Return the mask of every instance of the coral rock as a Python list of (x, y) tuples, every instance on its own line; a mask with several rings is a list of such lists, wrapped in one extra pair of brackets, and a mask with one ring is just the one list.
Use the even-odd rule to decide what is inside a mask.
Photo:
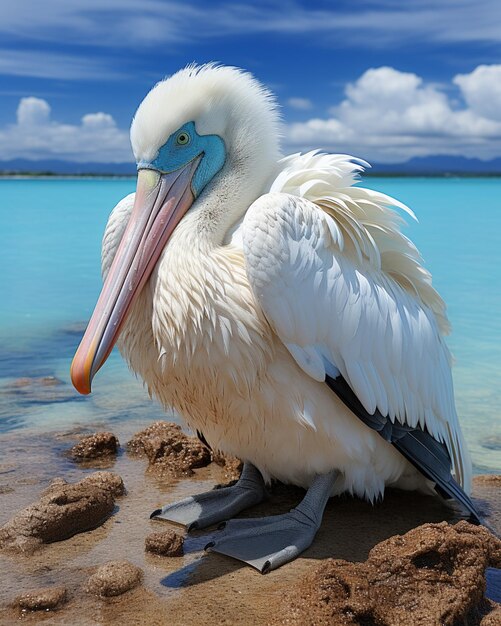
[(119, 497), (124, 495), (126, 491), (122, 478), (117, 473), (106, 471), (96, 471), (89, 475), (81, 482), (85, 482), (90, 485), (94, 485), (111, 493), (115, 497)]
[(146, 537), (145, 546), (146, 551), (163, 556), (182, 556), (184, 552), (183, 546), (184, 544), (184, 538), (173, 530), (168, 530), (166, 531), (153, 533)]
[(501, 607), (499, 604), (496, 608), (494, 605), (492, 612), (485, 616), (480, 623), (480, 626), (501, 626)]
[(113, 513), (115, 497), (123, 492), (123, 483), (120, 477), (110, 472), (95, 472), (78, 483), (70, 484), (61, 479), (56, 479), (42, 494), (39, 500), (18, 513), (0, 529), (0, 548), (21, 552), (30, 552), (44, 544), (66, 539), (78, 533), (95, 528), (104, 522)]
[(25, 611), (52, 610), (59, 608), (67, 602), (67, 592), (66, 587), (47, 587), (29, 591), (22, 594), (16, 598), (14, 605)]
[(8, 396), (15, 397), (17, 401), (22, 404), (43, 403), (51, 403), (64, 402), (75, 399), (75, 391), (61, 380), (53, 376), (46, 376), (44, 377), (25, 377), (14, 380), (14, 381), (2, 386), (2, 391)]
[(212, 458), (213, 462), (220, 466), (224, 469), (224, 474), (226, 479), (230, 481), (239, 480), (243, 466), (243, 462), (236, 457), (229, 455), (225, 455), (219, 452), (212, 452)]
[(159, 421), (135, 435), (127, 445), (128, 453), (147, 457), (149, 461), (149, 470), (163, 474), (169, 474), (176, 477), (193, 475), (193, 469), (206, 466), (211, 462), (210, 452), (197, 438), (186, 435), (177, 424)]
[(82, 462), (106, 456), (116, 455), (119, 445), (118, 439), (110, 432), (99, 432), (85, 437), (68, 451), (68, 455), (77, 462)]
[(402, 536), (397, 535), (377, 545), (372, 549), (366, 562), (358, 563), (329, 559), (298, 583), (287, 597), (282, 615), (274, 624), (357, 626), (364, 624), (376, 626), (390, 626), (408, 624), (415, 626), (451, 626), (459, 624), (478, 625), (490, 606), (485, 597), (485, 570), (489, 565), (494, 567), (501, 562), (501, 542), (484, 528), (461, 522), (452, 526), (444, 522), (439, 524), (427, 524), (410, 531)]
[(87, 580), (86, 590), (90, 593), (103, 597), (110, 597), (120, 595), (134, 588), (140, 584), (142, 579), (143, 573), (141, 569), (127, 561), (111, 561), (99, 567), (95, 573)]

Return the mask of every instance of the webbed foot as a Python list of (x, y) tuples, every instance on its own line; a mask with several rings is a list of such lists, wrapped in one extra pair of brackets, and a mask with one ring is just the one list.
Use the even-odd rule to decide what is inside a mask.
[(325, 507), (338, 473), (332, 471), (330, 474), (318, 476), (299, 505), (288, 513), (264, 518), (233, 519), (226, 523), (220, 536), (206, 546), (207, 550), (217, 552), (240, 560), (265, 573), (269, 572), (294, 559), (310, 546), (320, 525)]
[(219, 538), (205, 546), (207, 550), (217, 552), (245, 562), (258, 570), (262, 573), (266, 573), (294, 559), (311, 545), (317, 531), (317, 526), (296, 509), (292, 509), (289, 513), (265, 518), (254, 518), (250, 520), (229, 520)]
[(214, 524), (227, 520), (244, 510), (261, 502), (266, 496), (265, 485), (261, 474), (251, 463), (245, 463), (240, 478), (235, 485), (214, 490), (197, 495), (189, 497), (156, 510), (150, 515), (150, 519), (163, 519), (186, 526), (188, 530), (202, 529)]

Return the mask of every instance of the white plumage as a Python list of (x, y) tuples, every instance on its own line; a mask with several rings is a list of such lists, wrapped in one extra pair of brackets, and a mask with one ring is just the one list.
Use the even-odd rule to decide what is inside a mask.
[[(241, 478), (235, 485), (190, 497), (155, 510), (150, 516), (200, 529), (225, 521), (225, 529), (207, 548), (246, 562), (264, 573), (294, 559), (312, 543), (330, 496), (347, 491), (372, 500), (382, 495), (386, 485), (435, 491), (462, 503), (475, 521), (482, 521), (469, 495), (471, 467), (455, 411), (449, 353), (442, 336), (449, 330), (445, 309), (416, 248), (401, 232), (398, 210), (412, 212), (393, 199), (355, 184), (365, 162), (347, 156), (316, 153), (279, 158), (277, 110), (272, 95), (248, 74), (230, 67), (189, 67), (154, 87), (140, 106), (132, 123), (131, 138), (138, 166), (138, 190), (120, 202), (110, 216), (103, 241), (102, 266), (105, 283), (71, 367), (72, 382), (81, 393), (90, 393), (92, 380), (116, 342), (131, 367), (166, 408), (174, 408), (214, 448), (244, 460)], [(303, 500), (288, 513), (267, 518), (233, 519), (237, 514), (265, 498), (264, 482), (273, 478), (309, 488)]]
[[(265, 476), (308, 487), (315, 476), (337, 469), (341, 472), (332, 493), (348, 491), (371, 500), (383, 494), (385, 485), (427, 489), (430, 484), (394, 447), (356, 417), (324, 383), (325, 375), (343, 375), (369, 414), (377, 410), (400, 423), (421, 427), (448, 447), (457, 481), (468, 491), (471, 469), (454, 406), (449, 354), (442, 335), (449, 329), (443, 302), (432, 286), (417, 249), (400, 231), (402, 220), (396, 209), (410, 212), (400, 203), (380, 193), (354, 185), (364, 163), (349, 156), (312, 153), (278, 159), (277, 113), (270, 95), (251, 77), (234, 69), (209, 66), (199, 68), (189, 67), (156, 87), (138, 110), (131, 132), (137, 160), (151, 158), (171, 133), (184, 123), (193, 120), (199, 133), (221, 135), (227, 148), (226, 163), (176, 227), (147, 284), (134, 301), (117, 344), (132, 369), (143, 379), (150, 393), (166, 407), (174, 409), (215, 448), (253, 463)], [(103, 240), (103, 273), (106, 277), (135, 201), (133, 193), (114, 207)]]

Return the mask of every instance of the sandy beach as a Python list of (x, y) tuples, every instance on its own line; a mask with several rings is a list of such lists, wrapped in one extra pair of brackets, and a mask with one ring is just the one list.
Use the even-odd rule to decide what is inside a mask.
[[(348, 497), (330, 499), (322, 526), (312, 547), (294, 562), (264, 576), (234, 560), (202, 550), (216, 531), (195, 532), (186, 537), (183, 557), (163, 557), (144, 552), (145, 537), (153, 532), (173, 528), (185, 535), (182, 530), (164, 522), (149, 520), (149, 512), (167, 502), (212, 488), (215, 484), (227, 482), (224, 469), (214, 463), (196, 470), (191, 478), (171, 478), (147, 471), (148, 460), (132, 456), (125, 451), (125, 444), (144, 424), (132, 420), (113, 430), (122, 445), (117, 456), (82, 466), (67, 457), (66, 452), (83, 434), (103, 430), (103, 424), (92, 424), (66, 432), (30, 435), (29, 430), (2, 436), (3, 457), (0, 466), (0, 524), (4, 524), (22, 508), (37, 500), (53, 478), (61, 477), (73, 483), (100, 469), (110, 470), (122, 477), (126, 487), (126, 495), (117, 499), (113, 514), (99, 527), (59, 542), (44, 545), (33, 554), (14, 554), (6, 552), (0, 555), (2, 582), (0, 593), (1, 611), (0, 624), (9, 625), (20, 619), (25, 623), (94, 625), (99, 624), (267, 624), (282, 617), (284, 596), (299, 579), (319, 566), (322, 560), (332, 557), (353, 562), (365, 561), (370, 550), (379, 542), (430, 522), (457, 522), (462, 516), (436, 498), (389, 489), (383, 503), (373, 505)], [(125, 559), (144, 571), (142, 584), (119, 597), (101, 598), (86, 591), (87, 580), (99, 566), (109, 561)], [(13, 601), (22, 593), (38, 587), (66, 587), (67, 601), (58, 611), (22, 611)], [(501, 533), (501, 512), (500, 483), (494, 479), (476, 477), (474, 485), (474, 498), (494, 529)], [(301, 490), (275, 487), (271, 499), (248, 512), (249, 516), (267, 515), (287, 511), (301, 498)]]

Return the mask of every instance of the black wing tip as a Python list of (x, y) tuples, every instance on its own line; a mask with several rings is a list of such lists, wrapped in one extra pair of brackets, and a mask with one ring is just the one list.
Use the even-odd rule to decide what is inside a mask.
[(367, 412), (356, 395), (346, 381), (340, 374), (336, 379), (327, 375), (325, 381), (328, 386), (363, 423), (377, 432), (384, 439), (390, 443), (412, 464), (428, 479), (435, 483), (435, 491), (445, 499), (454, 499), (463, 505), (468, 511), (472, 520), (479, 525), (486, 525), (470, 498), (452, 476), (452, 462), (446, 446), (434, 438), (425, 430), (419, 427), (413, 428), (396, 422), (392, 423), (388, 416), (383, 416), (377, 409), (372, 415)]

